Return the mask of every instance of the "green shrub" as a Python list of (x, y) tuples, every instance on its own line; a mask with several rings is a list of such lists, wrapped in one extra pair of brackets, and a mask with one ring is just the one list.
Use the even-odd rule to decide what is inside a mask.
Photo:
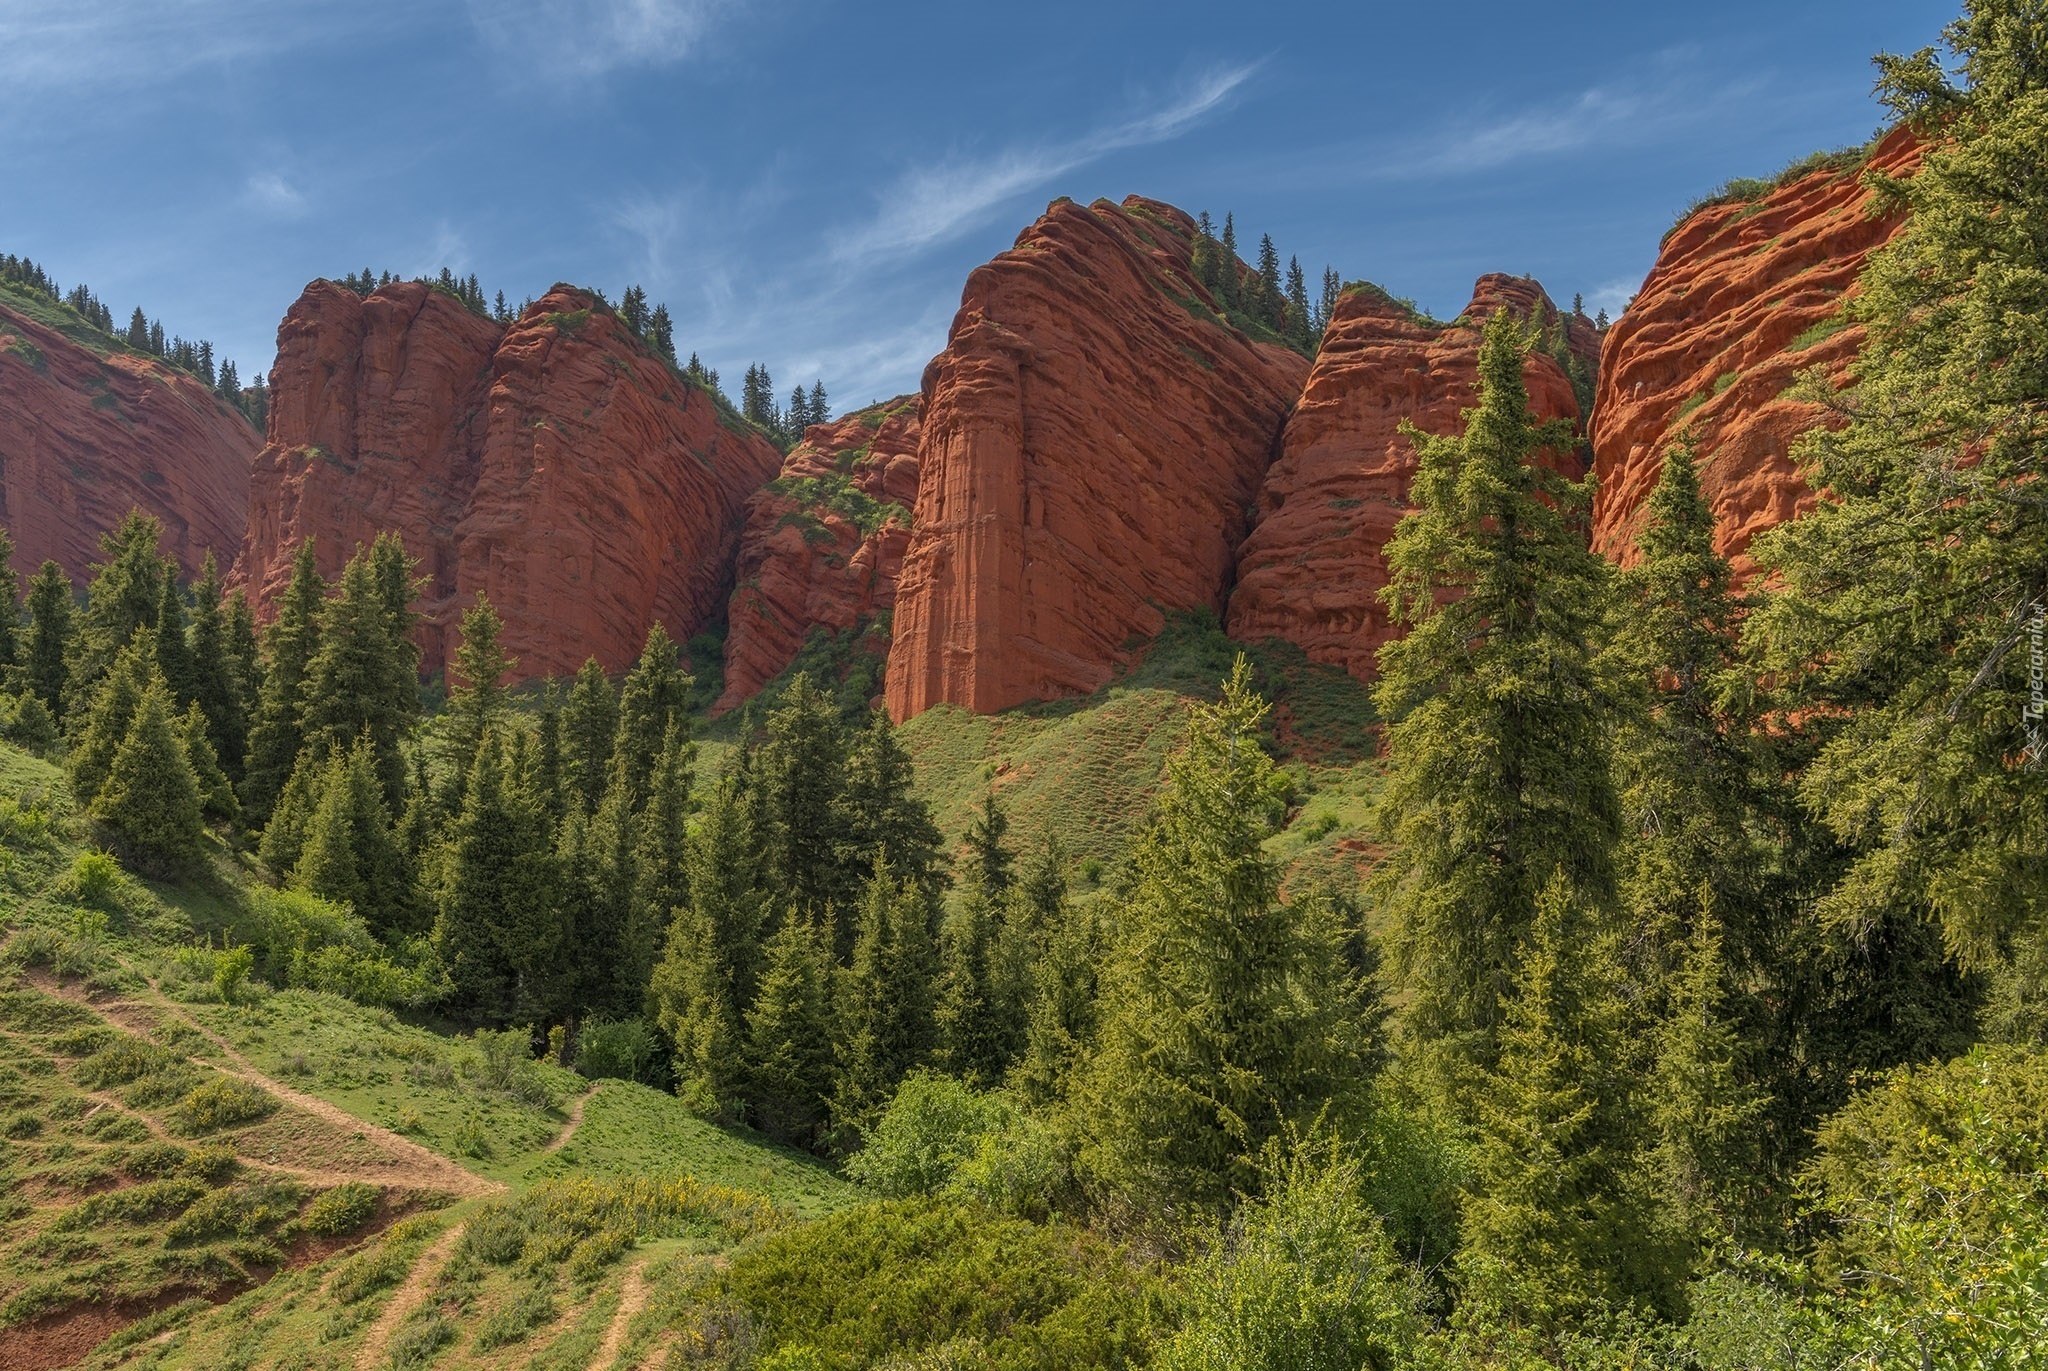
[(127, 1084), (147, 1077), (176, 1072), (185, 1066), (184, 1060), (170, 1050), (129, 1035), (121, 1035), (78, 1064), (74, 1071), (75, 1080), (89, 1088), (98, 1089)]
[(51, 1226), (53, 1230), (64, 1231), (90, 1230), (107, 1223), (153, 1221), (176, 1215), (208, 1193), (208, 1186), (189, 1177), (174, 1177), (92, 1195), (72, 1209), (60, 1214)]
[(1211, 1234), (1204, 1253), (1185, 1272), (1187, 1317), (1158, 1360), (1164, 1371), (1234, 1371), (1238, 1368), (1380, 1367), (1393, 1365), (1421, 1333), (1411, 1278), (1398, 1261), (1364, 1195), (1360, 1165), (1328, 1146), (1301, 1149), (1281, 1164), (1265, 1198), (1244, 1202), (1228, 1228)]
[(495, 1032), (478, 1029), (473, 1039), (478, 1059), (471, 1064), (470, 1076), (479, 1087), (505, 1096), (521, 1104), (552, 1108), (558, 1101), (539, 1070), (532, 1053), (530, 1031), (521, 1027)]
[(152, 1136), (148, 1127), (139, 1117), (116, 1110), (102, 1109), (85, 1122), (85, 1133), (102, 1142), (148, 1142)]
[(99, 904), (112, 898), (126, 885), (126, 878), (117, 860), (109, 853), (102, 850), (88, 849), (77, 854), (64, 883), (65, 891), (77, 900), (90, 904)]
[(264, 1118), (277, 1108), (277, 1101), (265, 1091), (237, 1077), (218, 1076), (189, 1091), (170, 1113), (170, 1123), (173, 1129), (189, 1136), (202, 1134)]
[(457, 1330), (453, 1322), (437, 1311), (423, 1311), (412, 1316), (392, 1335), (385, 1364), (390, 1371), (407, 1371), (426, 1366), (440, 1350), (456, 1340)]
[(173, 1244), (199, 1242), (226, 1236), (251, 1238), (293, 1217), (303, 1197), (304, 1188), (290, 1181), (270, 1181), (262, 1183), (214, 1190), (192, 1205), (166, 1229), (166, 1236)]
[(350, 1181), (337, 1186), (316, 1196), (300, 1218), (300, 1225), (306, 1232), (326, 1236), (337, 1236), (353, 1232), (367, 1223), (374, 1213), (380, 1196), (378, 1188), (368, 1184)]
[(975, 1342), (973, 1365), (994, 1368), (1124, 1366), (1141, 1358), (1153, 1294), (1112, 1247), (1087, 1232), (997, 1216), (969, 1203), (917, 1198), (863, 1206), (775, 1234), (735, 1256), (718, 1290), (748, 1310), (764, 1355), (808, 1347), (826, 1368), (862, 1368), (887, 1358)]
[(24, 1111), (9, 1116), (4, 1122), (0, 1122), (0, 1136), (10, 1140), (22, 1140), (32, 1138), (41, 1133), (44, 1121), (41, 1116), (33, 1112)]
[(1801, 332), (1788, 343), (1784, 350), (1788, 352), (1804, 351), (1851, 327), (1853, 321), (1845, 315), (1838, 313), (1820, 321)]
[(954, 1078), (923, 1070), (907, 1076), (874, 1129), (866, 1136), (864, 1148), (845, 1164), (848, 1176), (891, 1198), (936, 1194), (975, 1151), (983, 1135), (1001, 1130), (1011, 1119), (1012, 1110), (996, 1096), (980, 1093)]
[(587, 1079), (615, 1078), (645, 1083), (650, 1067), (659, 1056), (660, 1042), (653, 1030), (641, 1019), (597, 1020), (584, 1024), (578, 1036), (575, 1055), (575, 1070)]
[(219, 1185), (235, 1173), (238, 1163), (233, 1149), (225, 1143), (211, 1142), (196, 1147), (184, 1155), (179, 1167), (183, 1174), (201, 1179), (213, 1185)]
[(141, 1178), (159, 1178), (171, 1175), (185, 1164), (187, 1157), (186, 1149), (172, 1143), (154, 1140), (130, 1151), (120, 1165), (122, 1170), (131, 1176)]
[(246, 945), (223, 949), (214, 955), (211, 978), (215, 993), (223, 1004), (235, 1004), (242, 985), (254, 967), (254, 952)]
[(552, 1322), (557, 1312), (553, 1299), (543, 1290), (529, 1289), (520, 1292), (515, 1298), (493, 1310), (479, 1325), (474, 1340), (476, 1351), (485, 1352), (522, 1340), (533, 1330)]

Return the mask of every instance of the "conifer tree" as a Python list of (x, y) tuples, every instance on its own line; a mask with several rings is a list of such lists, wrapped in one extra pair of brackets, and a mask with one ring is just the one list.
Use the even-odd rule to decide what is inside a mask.
[(535, 769), (532, 787), (546, 812), (551, 824), (560, 822), (568, 808), (562, 735), (561, 691), (559, 682), (551, 678), (544, 685), (541, 711), (536, 724)]
[(833, 1099), (833, 1118), (840, 1126), (863, 1126), (873, 1120), (907, 1072), (926, 1062), (938, 1046), (933, 997), (937, 971), (930, 898), (914, 884), (897, 880), (878, 858), (861, 902), (852, 957), (840, 978), (837, 996), (837, 1078)]
[(222, 769), (234, 781), (240, 774), (247, 745), (247, 705), (235, 660), (231, 626), (218, 563), (210, 549), (203, 564), (201, 576), (193, 587), (194, 609), (191, 635), (192, 695), (205, 717), (209, 742)]
[(15, 545), (5, 528), (0, 528), (0, 689), (16, 689), (16, 672), (21, 663), (19, 579), (11, 563)]
[[(1063, 881), (1048, 911), (1041, 898), (1054, 889), (1028, 878), (1024, 886), (1026, 907), (1033, 911), (1041, 935), (1028, 966), (1025, 1037), (1022, 1053), (1008, 1080), (1030, 1104), (1044, 1106), (1066, 1101), (1096, 1047), (1100, 1024), (1099, 971), (1109, 953), (1108, 938), (1094, 903), (1075, 905), (1066, 901)], [(1023, 919), (1015, 919), (1012, 926), (1023, 927)]]
[(591, 1009), (621, 1015), (636, 1013), (647, 980), (635, 954), (638, 937), (648, 926), (661, 927), (652, 914), (639, 908), (636, 900), (637, 874), (635, 847), (639, 832), (630, 770), (623, 752), (614, 756), (610, 780), (600, 804), (578, 831), (580, 850), (574, 870), (579, 886), (572, 957), (578, 1001)]
[(1748, 1192), (1762, 1172), (1759, 1126), (1766, 1102), (1743, 1075), (1741, 1031), (1728, 1014), (1729, 988), (1719, 925), (1703, 889), (1702, 902), (1671, 983), (1656, 1032), (1654, 1073), (1647, 1088), (1649, 1118), (1656, 1132), (1648, 1162), (1671, 1229), (1702, 1249), (1739, 1226), (1750, 1208)]
[(649, 316), (645, 290), (637, 284), (627, 288), (622, 296), (618, 313), (620, 320), (633, 336), (644, 339), (647, 332)]
[(1227, 212), (1219, 244), (1219, 257), (1217, 298), (1226, 310), (1237, 310), (1241, 305), (1240, 259), (1238, 255), (1233, 216)]
[(1799, 723), (1816, 754), (1801, 780), (1802, 799), (1854, 857), (1817, 909), (1827, 923), (1854, 930), (1931, 917), (1965, 969), (2002, 971), (2015, 944), (2048, 935), (2048, 734), (2030, 642), (2038, 643), (2048, 597), (2048, 506), (2038, 494), (2048, 439), (2039, 416), (2048, 385), (2048, 351), (2037, 328), (2012, 323), (2048, 317), (2048, 280), (2037, 223), (2048, 210), (2048, 164), (2032, 153), (2048, 138), (2048, 24), (2038, 0), (1971, 0), (1944, 36), (1949, 61), (1933, 49), (1880, 59), (1879, 99), (1927, 139), (1925, 159), (1909, 178), (1877, 178), (1881, 207), (1908, 212), (1897, 236), (1870, 256), (1846, 318), (1868, 329), (1851, 392), (1808, 391), (1838, 409), (1842, 424), (1815, 426), (1797, 449), (1809, 488), (1825, 492), (1811, 513), (1772, 531), (1752, 545), (1762, 568), (1782, 586), (1744, 626), (1761, 668), (1780, 689), (1771, 704)]
[(201, 854), (204, 835), (200, 786), (183, 747), (170, 693), (160, 674), (152, 670), (136, 707), (126, 736), (114, 756), (104, 784), (91, 802), (90, 813), (114, 832), (123, 846), (149, 863), (171, 866), (196, 860)]
[(420, 712), (419, 690), (420, 648), (413, 635), (420, 616), (413, 606), (421, 583), (414, 575), (417, 563), (406, 552), (401, 538), (389, 530), (372, 541), (370, 556), (383, 607), (389, 671), (390, 712), (410, 725)]
[(1196, 279), (1220, 305), (1222, 298), (1222, 256), (1210, 215), (1204, 210), (1198, 217), (1198, 229), (1192, 248), (1191, 269)]
[(792, 911), (768, 945), (759, 989), (747, 1015), (745, 1069), (748, 1107), (756, 1126), (771, 1137), (801, 1145), (813, 1144), (826, 1118), (827, 1098), (833, 1087), (833, 1046), (835, 1030), (830, 987), (831, 970), (821, 937), (813, 923)]
[(181, 708), (195, 698), (197, 669), (188, 636), (182, 596), (173, 575), (165, 574), (160, 582), (158, 603), (155, 619), (158, 664), (172, 693), (173, 702)]
[(113, 667), (103, 676), (87, 710), (74, 714), (72, 745), (66, 762), (73, 799), (81, 806), (90, 808), (106, 783), (118, 751), (131, 733), (135, 712), (150, 682), (160, 676), (155, 660), (154, 635), (145, 629), (137, 634), (115, 660)]
[(1498, 1061), (1480, 1088), (1470, 1187), (1463, 1206), (1459, 1274), (1465, 1297), (1461, 1318), (1553, 1334), (1603, 1307), (1637, 1303), (1668, 1310), (1680, 1268), (1635, 1168), (1644, 1140), (1629, 1075), (1618, 977), (1598, 913), (1584, 910), (1561, 871), (1540, 891), (1525, 957), (1505, 1006)]
[(1261, 321), (1277, 325), (1281, 323), (1279, 316), (1283, 301), (1281, 276), (1277, 251), (1269, 234), (1262, 234), (1257, 272), (1258, 277), (1256, 307), (1254, 311)]
[(730, 773), (719, 784), (688, 842), (687, 902), (673, 913), (663, 957), (652, 979), (651, 992), (661, 1026), (675, 1042), (678, 1093), (708, 1117), (736, 1118), (743, 1086), (746, 1039), (741, 1014), (755, 999), (760, 973), (760, 940), (766, 904), (756, 882), (757, 854), (741, 790)]
[[(244, 591), (236, 589), (228, 597), (226, 612), (227, 624), (227, 652), (248, 725), (253, 728), (254, 713), (260, 702), (265, 675), (253, 612)], [(223, 758), (232, 773), (238, 774), (245, 758), (238, 757), (230, 761)]]
[(637, 817), (635, 828), (633, 918), (627, 932), (627, 978), (635, 985), (646, 985), (673, 915), (688, 899), (689, 864), (686, 829), (696, 746), (688, 741), (683, 722), (670, 724), (653, 771), (647, 798)]
[(601, 801), (609, 770), (613, 743), (618, 731), (618, 707), (616, 695), (600, 664), (593, 656), (580, 669), (570, 689), (563, 710), (563, 742), (567, 780), (578, 804), (586, 812), (593, 811)]
[(1503, 1001), (1541, 889), (1560, 868), (1574, 899), (1611, 902), (1618, 809), (1607, 767), (1604, 712), (1610, 697), (1595, 669), (1596, 635), (1610, 593), (1606, 564), (1587, 547), (1578, 522), (1592, 493), (1590, 482), (1573, 484), (1537, 462), (1542, 449), (1570, 450), (1569, 425), (1533, 421), (1523, 380), (1525, 338), (1511, 313), (1502, 310), (1488, 320), (1481, 342), (1479, 404), (1466, 412), (1463, 437), (1431, 437), (1406, 428), (1420, 455), (1411, 495), (1414, 506), (1385, 548), (1392, 577), (1381, 598), (1408, 634), (1382, 647), (1375, 701), (1389, 728), (1390, 777), (1380, 808), (1382, 830), (1397, 846), (1375, 877), (1382, 912), (1391, 918), (1396, 962), (1414, 998), (1407, 1019), (1424, 1042), (1442, 1042), (1453, 1054), (1442, 1062), (1490, 1064)]
[(415, 930), (410, 874), (393, 832), (374, 745), (361, 738), (346, 752), (333, 752), (319, 788), (319, 800), (307, 824), (298, 860), (291, 872), (290, 885), (326, 899), (349, 904), (377, 935), (387, 937)]
[(894, 875), (931, 892), (943, 885), (942, 839), (926, 805), (913, 794), (912, 761), (886, 716), (877, 711), (847, 750), (842, 783), (837, 799), (839, 832), (844, 835), (840, 864), (850, 884), (878, 858), (885, 860)]
[(940, 971), (935, 1013), (940, 1064), (946, 1072), (983, 1088), (999, 1083), (1019, 1049), (1022, 1005), (1005, 979), (1001, 962), (1002, 906), (977, 873), (969, 880), (958, 908), (945, 922), (940, 943)]
[(613, 745), (613, 757), (627, 779), (630, 807), (636, 812), (648, 795), (653, 772), (671, 729), (679, 730), (678, 745), (685, 749), (686, 766), (696, 753), (688, 733), (689, 692), (695, 681), (681, 668), (678, 648), (659, 622), (650, 629), (640, 657), (626, 675), (620, 692), (618, 733)]
[(179, 738), (200, 789), (203, 817), (227, 823), (238, 817), (240, 807), (232, 786), (221, 765), (208, 733), (208, 720), (194, 701), (179, 722)]
[(1250, 663), (1240, 654), (1219, 703), (1194, 709), (1184, 749), (1170, 760), (1155, 817), (1132, 852), (1130, 884), (1116, 898), (1117, 945), (1104, 974), (1101, 1039), (1079, 1102), (1087, 1168), (1112, 1187), (1146, 1207), (1217, 1206), (1257, 1186), (1256, 1158), (1269, 1139), (1310, 1124), (1327, 1108), (1343, 1119), (1376, 1063), (1378, 1017), (1372, 987), (1354, 972), (1344, 951), (1347, 936), (1328, 901), (1280, 902), (1278, 868), (1263, 846), (1282, 804), (1283, 776), (1259, 744), (1268, 705), (1252, 691)]
[(821, 379), (816, 379), (811, 387), (809, 406), (810, 422), (815, 424), (829, 422), (831, 417), (826, 390)]
[(278, 882), (283, 882), (297, 866), (302, 856), (304, 844), (323, 795), (323, 785), (331, 768), (331, 759), (304, 751), (274, 804), (269, 820), (264, 826), (259, 844), (259, 855)]
[(27, 600), (29, 627), (22, 665), (24, 687), (36, 694), (57, 721), (64, 722), (67, 661), (74, 635), (72, 587), (57, 563), (46, 559), (31, 582)]
[(673, 322), (665, 304), (657, 304), (649, 318), (647, 340), (656, 353), (672, 367), (677, 363), (673, 334)]
[(1316, 332), (1318, 339), (1327, 330), (1342, 293), (1342, 277), (1333, 267), (1326, 266), (1322, 279), (1319, 308), (1317, 317)]
[[(807, 673), (798, 672), (767, 721), (768, 738), (755, 761), (759, 771), (759, 785), (770, 825), (762, 835), (769, 858), (767, 880), (783, 901), (809, 917), (830, 921), (837, 904), (847, 896), (849, 884), (841, 865), (845, 815), (837, 801), (845, 783), (846, 751), (834, 705), (814, 688)], [(824, 923), (836, 951), (850, 944), (851, 930)]]
[(147, 352), (151, 350), (149, 322), (139, 305), (132, 312), (125, 338), (128, 344), (137, 351)]
[(1006, 898), (1013, 882), (1014, 855), (1004, 843), (1010, 824), (991, 786), (986, 793), (982, 805), (970, 813), (966, 837), (975, 877), (990, 900), (999, 902)]
[(292, 576), (278, 606), (277, 617), (264, 634), (266, 666), (250, 739), (242, 791), (243, 809), (251, 826), (267, 824), (282, 791), (294, 772), (303, 746), (308, 670), (319, 646), (319, 617), (325, 586), (317, 570), (312, 538), (302, 541), (294, 555)]
[(1311, 341), (1312, 322), (1304, 275), (1297, 257), (1289, 257), (1286, 285), (1286, 335), (1291, 345), (1306, 351)]
[(570, 931), (561, 920), (554, 861), (539, 808), (518, 783), (500, 730), (492, 726), (479, 741), (459, 812), (450, 829), (444, 886), (433, 937), (462, 1002), (492, 1019), (549, 1017), (562, 1006)]
[(446, 757), (452, 787), (445, 808), (455, 812), (465, 800), (467, 779), (482, 740), (505, 715), (503, 678), (516, 663), (504, 653), (501, 644), (502, 620), (481, 590), (463, 616), (461, 637), (450, 673), (460, 682), (449, 694)]
[(138, 628), (154, 627), (162, 593), (162, 585), (170, 570), (158, 554), (161, 521), (132, 510), (121, 525), (98, 540), (103, 561), (95, 565), (69, 666), (67, 689), (69, 701), (81, 709), (89, 702), (114, 659)]
[(398, 804), (404, 792), (405, 768), (401, 745), (417, 714), (417, 690), (399, 686), (405, 678), (403, 646), (391, 635), (394, 625), (384, 581), (372, 551), (359, 547), (345, 567), (336, 592), (324, 604), (319, 619), (319, 646), (307, 668), (304, 726), (305, 742), (323, 757), (347, 752), (362, 737), (370, 740), (387, 806)]
[(787, 427), (786, 438), (792, 442), (800, 440), (809, 424), (813, 421), (810, 415), (808, 395), (804, 388), (799, 384), (793, 387), (785, 414)]

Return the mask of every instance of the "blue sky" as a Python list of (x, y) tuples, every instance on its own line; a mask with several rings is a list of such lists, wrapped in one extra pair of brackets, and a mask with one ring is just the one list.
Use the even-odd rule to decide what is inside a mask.
[(822, 376), (838, 409), (911, 389), (943, 339), (967, 271), (1004, 248), (1052, 197), (1147, 195), (1237, 218), (1247, 254), (1266, 231), (1315, 278), (1326, 263), (1451, 315), (1485, 270), (1534, 273), (1556, 297), (1620, 308), (1651, 265), (1659, 236), (1685, 203), (1732, 176), (1764, 174), (1813, 149), (1861, 141), (1878, 125), (1869, 56), (1934, 43), (1956, 0), (1855, 0), (1502, 4), (1266, 3), (869, 3), (817, 0), (0, 0), (0, 250), (32, 255), (65, 284), (87, 281), (122, 318), (134, 304), (239, 362), (245, 378), (269, 364), (278, 318), (308, 279), (364, 268), (419, 274), (447, 265), (518, 301), (561, 278), (618, 292), (637, 281), (675, 314), (677, 341), (736, 382), (749, 361), (766, 361), (781, 388)]

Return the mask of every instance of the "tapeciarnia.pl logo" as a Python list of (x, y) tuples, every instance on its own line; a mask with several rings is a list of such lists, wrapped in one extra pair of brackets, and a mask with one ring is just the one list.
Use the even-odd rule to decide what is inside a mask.
[(2029, 700), (2023, 711), (2027, 740), (2022, 762), (2029, 768), (2039, 767), (2048, 753), (2048, 737), (2044, 737), (2044, 713), (2048, 713), (2048, 694), (2044, 694), (2044, 687), (2048, 687), (2048, 653), (2044, 653), (2044, 638), (2048, 638), (2048, 608), (2037, 601), (2029, 625)]

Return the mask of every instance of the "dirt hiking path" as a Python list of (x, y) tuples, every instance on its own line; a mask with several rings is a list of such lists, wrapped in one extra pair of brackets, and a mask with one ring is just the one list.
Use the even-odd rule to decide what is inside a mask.
[(463, 1231), (464, 1225), (457, 1224), (447, 1230), (421, 1254), (406, 1277), (373, 1323), (353, 1362), (358, 1371), (375, 1371), (392, 1336), (405, 1319), (424, 1302), (430, 1283), (451, 1254)]

